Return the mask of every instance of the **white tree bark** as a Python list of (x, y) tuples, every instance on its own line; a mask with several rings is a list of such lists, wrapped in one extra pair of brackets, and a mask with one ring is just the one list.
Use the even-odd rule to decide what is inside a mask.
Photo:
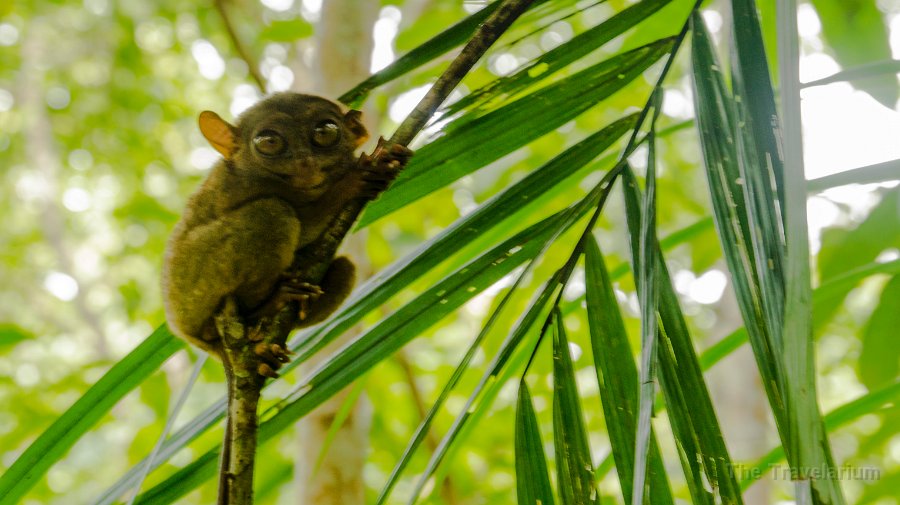
[[(324, 456), (320, 459), (326, 437), (340, 408), (347, 400), (350, 387), (335, 396), (299, 422), (297, 428), (299, 447), (296, 455), (295, 476), (297, 491), (296, 503), (308, 505), (352, 505), (364, 503), (363, 467), (367, 457), (372, 406), (365, 395), (361, 395), (348, 418), (343, 423)], [(311, 80), (315, 89), (299, 90), (319, 94), (332, 99), (368, 76), (373, 45), (372, 29), (378, 14), (378, 2), (360, 0), (331, 0), (323, 2), (320, 20), (316, 27), (316, 52), (312, 66)], [(365, 253), (364, 236), (355, 233), (345, 241), (344, 252), (352, 257), (357, 266), (357, 285), (372, 274)], [(314, 368), (320, 358), (329, 355), (353, 335), (354, 331), (335, 342), (304, 366)], [(372, 114), (365, 114), (364, 121), (376, 139), (378, 134), (373, 130), (379, 122)]]
[[(738, 351), (725, 358), (725, 362), (714, 367), (706, 374), (710, 390), (731, 456), (733, 461), (754, 461), (764, 455), (768, 447), (778, 441), (777, 433), (770, 421), (768, 403), (759, 380), (759, 375), (750, 345), (746, 344)], [(713, 341), (718, 341), (742, 325), (741, 314), (730, 285), (715, 307), (717, 321), (716, 326), (710, 333)], [(744, 492), (743, 496), (745, 505), (761, 505), (771, 503), (771, 481), (765, 477), (762, 482), (757, 483)], [(742, 467), (736, 467), (736, 476), (739, 481), (744, 477)], [(717, 267), (725, 271), (725, 265), (720, 262)]]

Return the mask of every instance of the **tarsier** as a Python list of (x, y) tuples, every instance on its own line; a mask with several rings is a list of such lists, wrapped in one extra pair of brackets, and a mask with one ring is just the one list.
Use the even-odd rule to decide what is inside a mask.
[[(244, 111), (234, 126), (208, 110), (199, 115), (200, 132), (223, 157), (188, 202), (185, 211), (169, 241), (165, 257), (162, 281), (167, 321), (174, 334), (222, 359), (224, 348), (213, 319), (229, 296), (235, 301), (239, 315), (251, 324), (280, 311), (291, 301), (299, 302), (298, 328), (320, 322), (336, 309), (353, 289), (355, 266), (346, 256), (334, 259), (319, 286), (301, 282), (291, 267), (299, 250), (316, 242), (349, 199), (373, 199), (388, 186), (412, 153), (400, 144), (383, 145), (386, 154), (377, 160), (353, 154), (369, 136), (357, 110), (344, 111), (338, 104), (316, 96), (280, 92)], [(272, 375), (285, 359), (285, 349), (277, 348), (261, 352), (260, 375)]]

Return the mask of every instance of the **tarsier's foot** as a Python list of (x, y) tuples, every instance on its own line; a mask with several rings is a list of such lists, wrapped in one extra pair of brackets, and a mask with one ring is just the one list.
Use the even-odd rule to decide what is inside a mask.
[(260, 358), (260, 362), (257, 367), (257, 372), (263, 376), (273, 378), (278, 378), (277, 370), (285, 363), (289, 362), (291, 352), (287, 350), (278, 344), (259, 342), (254, 347), (254, 353)]
[(364, 184), (361, 196), (368, 199), (374, 199), (388, 187), (407, 163), (413, 152), (405, 146), (387, 141), (381, 136), (372, 156), (363, 153), (360, 157), (359, 162), (363, 172), (361, 177)]

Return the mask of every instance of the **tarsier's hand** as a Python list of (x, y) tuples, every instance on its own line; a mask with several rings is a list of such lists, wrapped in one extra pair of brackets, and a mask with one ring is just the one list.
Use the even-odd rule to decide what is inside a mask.
[(361, 179), (364, 183), (361, 192), (362, 197), (373, 201), (385, 190), (407, 163), (413, 152), (405, 146), (387, 141), (381, 136), (372, 155), (362, 154), (359, 159), (359, 165), (362, 172)]

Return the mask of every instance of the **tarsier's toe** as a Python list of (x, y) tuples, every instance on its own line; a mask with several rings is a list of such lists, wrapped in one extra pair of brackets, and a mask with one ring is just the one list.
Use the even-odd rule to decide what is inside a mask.
[(380, 137), (375, 150), (376, 152), (383, 151), (380, 157), (390, 159), (394, 158), (404, 160), (409, 158), (414, 152), (404, 145), (392, 142)]
[(282, 363), (286, 363), (290, 360), (289, 355), (291, 353), (278, 344), (262, 342), (258, 342), (254, 348), (254, 353), (264, 360), (278, 366)]
[(279, 374), (268, 365), (265, 363), (260, 363), (257, 368), (257, 372), (262, 376), (270, 378), (278, 378)]
[(412, 153), (407, 147), (384, 139), (381, 136), (372, 156), (364, 153), (359, 157), (362, 173), (363, 186), (360, 191), (360, 197), (370, 200), (374, 200), (387, 189), (391, 182), (395, 179), (407, 162)]
[(306, 319), (310, 309), (310, 304), (314, 302), (320, 296), (317, 296), (314, 298), (307, 296), (298, 298), (299, 303), (299, 307), (298, 316), (301, 321)]
[(261, 360), (257, 368), (258, 373), (266, 377), (274, 378), (278, 377), (277, 370), (285, 363), (289, 362), (291, 352), (287, 350), (278, 344), (259, 342), (254, 346), (254, 352)]
[(295, 273), (289, 273), (291, 272), (282, 274), (279, 288), (288, 295), (304, 295), (313, 298), (317, 298), (324, 293), (320, 286), (307, 282), (299, 280)]
[(291, 301), (296, 301), (299, 305), (299, 318), (302, 320), (306, 319), (311, 304), (315, 303), (324, 293), (320, 286), (299, 280), (291, 274), (285, 274), (279, 284), (279, 296), (284, 302)]
[(407, 147), (403, 145), (394, 143), (390, 147), (390, 153), (396, 157), (401, 158), (407, 158), (412, 157), (413, 151)]
[(384, 175), (389, 175), (393, 178), (396, 172), (400, 170), (401, 166), (400, 161), (392, 159), (387, 160), (381, 160), (381, 173), (384, 173)]

